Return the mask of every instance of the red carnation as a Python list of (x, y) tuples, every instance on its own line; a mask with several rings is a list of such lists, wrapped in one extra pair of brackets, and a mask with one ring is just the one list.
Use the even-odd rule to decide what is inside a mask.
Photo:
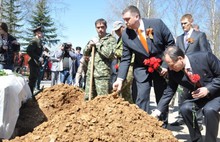
[(145, 59), (143, 63), (145, 64), (143, 65), (149, 66), (148, 71), (149, 72), (151, 73), (155, 71), (153, 70), (156, 70), (160, 72), (161, 70), (160, 64), (161, 60), (161, 59), (154, 57), (152, 57), (148, 59)]
[(191, 76), (190, 74), (190, 79), (192, 83), (196, 83), (200, 80), (200, 76), (197, 74), (192, 74)]
[(145, 64), (143, 65), (149, 65), (150, 64), (150, 60), (149, 59), (145, 59), (143, 63)]
[(117, 63), (115, 66), (114, 66), (117, 71), (119, 67), (119, 66)]
[(153, 73), (154, 71), (155, 70), (151, 67), (149, 67), (148, 70), (148, 72)]

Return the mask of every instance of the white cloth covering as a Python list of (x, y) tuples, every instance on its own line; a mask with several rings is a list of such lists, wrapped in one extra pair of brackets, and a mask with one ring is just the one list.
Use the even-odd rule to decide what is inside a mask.
[(27, 82), (26, 81), (23, 77), (14, 75), (15, 74), (5, 71), (9, 74), (6, 76), (0, 76), (0, 138), (8, 139), (12, 136), (19, 114), (19, 110), (23, 102), (24, 102), (28, 99), (31, 98), (31, 92)]

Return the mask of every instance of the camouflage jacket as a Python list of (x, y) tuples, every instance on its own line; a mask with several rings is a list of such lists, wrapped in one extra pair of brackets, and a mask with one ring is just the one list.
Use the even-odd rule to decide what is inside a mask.
[[(122, 57), (123, 47), (122, 39), (121, 36), (118, 40), (117, 45), (114, 52), (115, 57), (118, 59), (118, 63), (120, 63), (121, 57)], [(134, 55), (133, 55), (131, 60), (131, 64), (135, 63), (134, 62)]]
[[(100, 39), (98, 43), (96, 43), (95, 51), (94, 62), (94, 77), (105, 77), (110, 78), (110, 66), (112, 61), (114, 57), (114, 50), (116, 46), (116, 40), (111, 34), (107, 34), (106, 36)], [(84, 54), (86, 56), (91, 56), (91, 52), (92, 50), (87, 46), (85, 47)], [(90, 74), (91, 70), (91, 62), (89, 62), (88, 70), (87, 73)]]

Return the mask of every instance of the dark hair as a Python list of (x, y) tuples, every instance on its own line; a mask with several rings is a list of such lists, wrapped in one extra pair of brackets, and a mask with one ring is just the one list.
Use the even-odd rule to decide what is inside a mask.
[(168, 55), (173, 61), (177, 61), (179, 56), (183, 57), (184, 59), (184, 55), (185, 56), (183, 51), (178, 47), (174, 46), (168, 46), (164, 52), (163, 54), (163, 58), (166, 56), (164, 55)]
[(105, 19), (101, 18), (97, 20), (96, 20), (95, 24), (95, 28), (98, 23), (102, 23), (103, 24), (107, 27), (107, 23)]
[(81, 50), (81, 47), (77, 46), (76, 49), (77, 50)]
[(62, 45), (64, 48), (64, 50), (69, 49), (73, 46), (72, 45), (71, 43), (63, 43)]
[(140, 19), (141, 17), (140, 12), (138, 8), (136, 6), (132, 5), (129, 6), (123, 10), (122, 14), (123, 16), (126, 12), (130, 11), (129, 12), (133, 14), (134, 13), (138, 14)]
[(8, 33), (8, 27), (6, 23), (2, 22), (1, 21), (0, 26), (2, 29), (3, 30), (7, 33)]

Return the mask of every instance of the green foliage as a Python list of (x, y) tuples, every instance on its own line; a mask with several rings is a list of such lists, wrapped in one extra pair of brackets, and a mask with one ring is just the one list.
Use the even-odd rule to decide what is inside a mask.
[(4, 76), (8, 74), (3, 70), (0, 70), (0, 76)]
[(2, 3), (2, 8), (1, 17), (3, 22), (7, 23), (8, 27), (8, 32), (12, 35), (17, 38), (19, 38), (22, 32), (21, 30), (22, 24), (21, 25), (22, 17), (21, 15), (22, 11), (20, 9), (21, 5), (19, 4), (19, 0), (3, 0)]
[(55, 38), (57, 38), (56, 30), (58, 30), (54, 27), (54, 23), (51, 18), (49, 14), (49, 7), (47, 5), (47, 0), (39, 0), (39, 1), (36, 6), (36, 9), (34, 10), (30, 20), (27, 21), (31, 24), (31, 28), (29, 28), (27, 32), (29, 36), (27, 38), (26, 36), (26, 41), (30, 41), (31, 38), (33, 38), (33, 34), (32, 30), (39, 26), (43, 27), (42, 28), (42, 31), (44, 35), (44, 39), (43, 40), (44, 44), (49, 44), (47, 45), (54, 44), (55, 44), (60, 40)]

